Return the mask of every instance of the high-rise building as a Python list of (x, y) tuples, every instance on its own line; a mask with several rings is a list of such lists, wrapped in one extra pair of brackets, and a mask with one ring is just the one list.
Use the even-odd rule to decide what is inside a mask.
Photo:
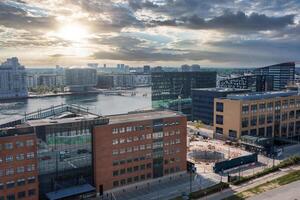
[(65, 83), (67, 87), (67, 89), (65, 90), (72, 91), (86, 91), (95, 86), (96, 86), (97, 82), (97, 73), (96, 69), (92, 68), (84, 67), (80, 68), (76, 67), (72, 67), (65, 70)]
[(273, 81), (273, 90), (276, 90), (274, 91), (285, 89), (286, 87), (289, 83), (293, 83), (295, 78), (295, 63), (293, 62), (287, 62), (289, 63), (285, 63), (277, 64), (273, 65), (255, 69), (255, 74), (258, 75), (264, 75), (271, 76)]
[(209, 125), (213, 125), (214, 113), (214, 98), (225, 97), (229, 94), (243, 93), (250, 92), (250, 90), (244, 89), (221, 88), (195, 88), (193, 89), (192, 90), (192, 119), (195, 120), (199, 120), (204, 123)]
[(8, 59), (0, 65), (0, 99), (22, 98), (23, 98), (28, 96), (26, 76), (25, 67), (21, 65), (18, 61), (18, 58), (14, 57)]
[(32, 113), (19, 120), (0, 125), (0, 199), (46, 199), (79, 199), (83, 196), (87, 198), (93, 196), (97, 193), (101, 195), (110, 195), (112, 192), (141, 184), (147, 185), (157, 178), (169, 178), (180, 175), (186, 172), (186, 131), (187, 124), (185, 116), (171, 111), (143, 111), (111, 116), (100, 116), (92, 113), (83, 107), (72, 105), (60, 105)]
[(150, 74), (151, 72), (151, 70), (150, 65), (145, 65), (143, 68), (143, 73)]
[(151, 76), (152, 86), (152, 106), (155, 108), (165, 108), (173, 110), (179, 111), (187, 115), (191, 118), (192, 111), (192, 107), (191, 92), (192, 88), (201, 88), (216, 87), (216, 72), (152, 72)]
[(247, 135), (261, 137), (272, 137), (290, 139), (300, 137), (300, 97), (298, 91), (275, 91), (273, 92), (252, 93), (246, 94), (237, 94), (227, 95), (227, 97), (219, 98), (215, 98), (214, 113), (214, 128), (216, 137), (224, 139), (238, 140), (242, 136)]

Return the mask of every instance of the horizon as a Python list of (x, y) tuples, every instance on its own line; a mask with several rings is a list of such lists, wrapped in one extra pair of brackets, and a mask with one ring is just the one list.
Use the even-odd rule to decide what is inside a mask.
[(15, 56), (19, 58), (21, 64), (27, 67), (38, 67), (84, 65), (88, 63), (105, 63), (109, 66), (113, 66), (119, 63), (125, 63), (133, 67), (146, 65), (157, 66), (178, 66), (196, 63), (203, 67), (230, 68), (239, 68), (245, 66), (261, 67), (273, 64), (300, 60), (300, 2), (296, 0), (284, 1), (263, 1), (233, 0), (225, 1), (215, 0), (211, 1), (183, 0), (126, 0), (122, 1), (118, 0), (97, 1), (93, 0), (79, 0), (75, 1), (63, 0), (50, 1), (46, 0), (2, 0), (0, 4), (0, 60)]

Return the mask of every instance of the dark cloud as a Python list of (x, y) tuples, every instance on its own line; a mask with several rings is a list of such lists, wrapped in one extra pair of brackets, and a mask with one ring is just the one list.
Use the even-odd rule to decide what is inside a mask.
[(243, 12), (233, 13), (227, 12), (220, 16), (212, 18), (207, 20), (196, 15), (188, 17), (183, 17), (170, 20), (160, 21), (151, 21), (149, 25), (156, 26), (170, 26), (183, 27), (193, 29), (220, 29), (238, 32), (247, 31), (253, 31), (272, 30), (281, 29), (289, 25), (294, 25), (294, 19), (295, 15), (288, 15), (277, 17), (267, 16), (263, 14), (254, 13), (247, 15)]
[(2, 25), (6, 27), (19, 29), (30, 30), (50, 29), (54, 27), (55, 27), (56, 23), (55, 18), (50, 16), (46, 17), (42, 16), (32, 16), (28, 14), (31, 14), (24, 10), (20, 7), (13, 6), (4, 2), (0, 2), (0, 25)]

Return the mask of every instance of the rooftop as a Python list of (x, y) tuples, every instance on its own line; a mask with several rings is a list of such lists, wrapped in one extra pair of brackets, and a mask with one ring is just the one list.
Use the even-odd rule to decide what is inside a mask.
[(299, 95), (298, 91), (293, 91), (288, 90), (284, 91), (280, 91), (264, 92), (242, 93), (244, 94), (233, 94), (227, 95), (228, 96), (224, 98), (226, 99), (239, 100), (253, 100), (268, 99), (278, 97), (285, 97)]
[(249, 89), (245, 89), (231, 88), (193, 88), (192, 90), (200, 91), (204, 91), (219, 92), (245, 92), (250, 91)]
[(167, 110), (146, 110), (148, 111), (143, 111), (130, 113), (117, 115), (114, 115), (106, 116), (110, 119), (109, 124), (127, 123), (128, 122), (141, 121), (165, 118), (177, 117), (184, 116), (179, 113), (173, 111)]

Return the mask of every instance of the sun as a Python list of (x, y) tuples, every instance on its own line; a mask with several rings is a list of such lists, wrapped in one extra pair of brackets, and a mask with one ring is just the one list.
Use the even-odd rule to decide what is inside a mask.
[(62, 25), (62, 27), (58, 30), (57, 35), (59, 37), (63, 39), (68, 40), (74, 42), (82, 42), (88, 35), (88, 30), (83, 26), (79, 24), (70, 24), (66, 25)]

